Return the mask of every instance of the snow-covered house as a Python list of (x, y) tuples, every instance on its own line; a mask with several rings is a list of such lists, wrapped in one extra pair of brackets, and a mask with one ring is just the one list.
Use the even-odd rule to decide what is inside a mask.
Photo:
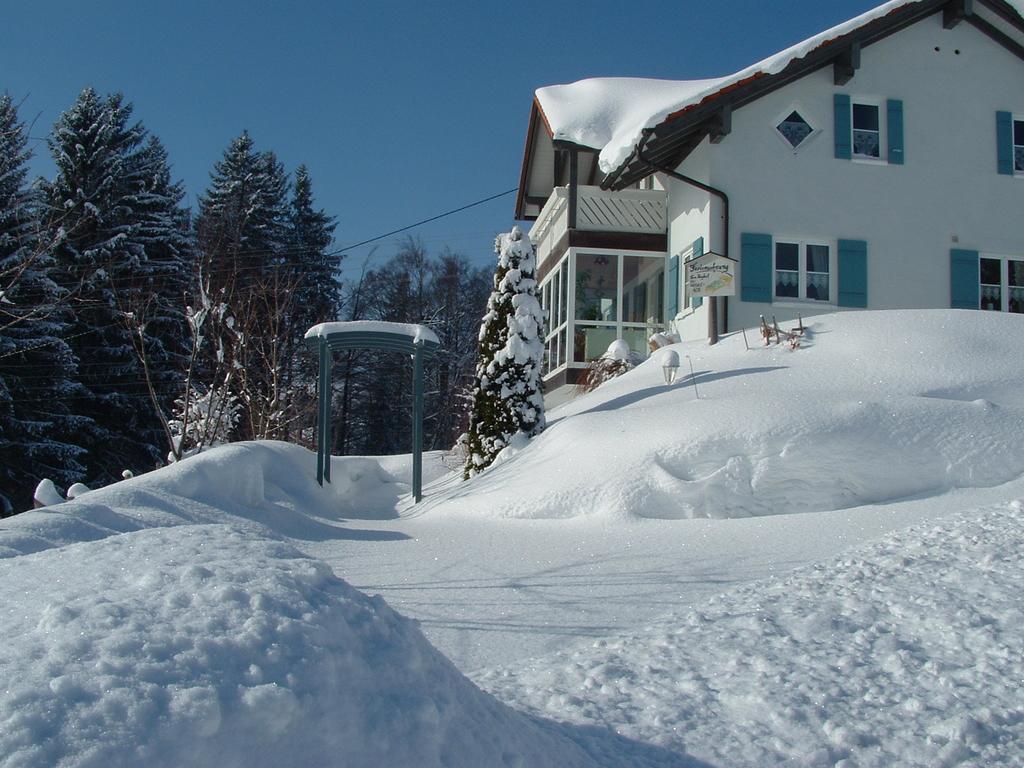
[[(762, 314), (782, 321), (845, 308), (975, 308), (1024, 313), (1024, 0), (894, 0), (730, 76), (688, 82), (605, 77), (538, 89), (532, 108), (516, 210), (517, 219), (535, 220), (529, 235), (537, 247), (544, 305), (549, 311), (547, 382), (549, 390), (575, 382), (581, 370), (619, 337), (645, 355), (648, 335), (667, 326), (692, 339), (707, 336), (710, 304), (716, 300), (719, 331), (752, 328)], [(683, 278), (685, 261), (710, 250), (736, 259), (737, 295), (702, 301), (687, 295)]]

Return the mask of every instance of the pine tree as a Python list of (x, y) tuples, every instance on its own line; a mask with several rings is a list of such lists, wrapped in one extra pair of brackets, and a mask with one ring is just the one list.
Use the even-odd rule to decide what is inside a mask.
[(167, 432), (167, 415), (173, 411), (175, 400), (179, 395), (190, 347), (184, 311), (191, 282), (195, 274), (195, 257), (188, 211), (182, 204), (185, 195), (182, 182), (173, 182), (166, 151), (157, 137), (148, 136), (146, 143), (133, 157), (127, 181), (129, 190), (127, 198), (132, 210), (133, 241), (142, 247), (144, 258), (136, 270), (131, 292), (119, 291), (122, 309), (129, 313), (137, 357), (143, 362), (155, 412), (163, 427), (161, 432), (154, 431), (150, 441), (161, 446), (172, 437)]
[(208, 271), (215, 280), (215, 289), (234, 281), (239, 290), (259, 283), (284, 262), (289, 240), (287, 195), (288, 183), (284, 169), (272, 153), (257, 153), (252, 138), (244, 131), (226, 149), (222, 159), (215, 164), (209, 188), (200, 200), (196, 228), (198, 244)]
[[(196, 229), (202, 272), (209, 278), (211, 295), (231, 308), (227, 315), (235, 324), (232, 346), (224, 352), (237, 373), (232, 386), (241, 403), (241, 416), (235, 439), (287, 437), (290, 415), (288, 406), (289, 360), (292, 330), (291, 322), (297, 278), (290, 262), (290, 240), (287, 175), (273, 152), (257, 153), (249, 133), (244, 132), (230, 144), (211, 175), (211, 185), (201, 199)], [(207, 387), (221, 387), (228, 373), (223, 368), (223, 360), (207, 360), (205, 375)], [(211, 329), (225, 339), (230, 336)]]
[(431, 381), (431, 388), (439, 392), (426, 434), (430, 439), (426, 444), (432, 449), (449, 449), (467, 425), (478, 347), (480, 318), (487, 304), (493, 275), (488, 268), (472, 268), (464, 256), (445, 250), (431, 268), (431, 281), (428, 293), (432, 299), (431, 326), (441, 339), (441, 349), (430, 367), (430, 373), (436, 372), (436, 382)]
[(340, 319), (341, 313), (341, 286), (338, 272), (341, 256), (329, 252), (336, 224), (334, 219), (321, 210), (315, 208), (311, 180), (307, 168), (302, 164), (295, 170), (292, 196), (288, 210), (289, 245), (285, 255), (287, 282), (292, 291), (286, 343), (282, 349), (281, 366), (284, 370), (282, 411), (285, 421), (278, 436), (287, 440), (301, 439), (305, 415), (315, 412), (316, 373), (304, 342), (305, 332), (316, 323)]
[(322, 210), (314, 209), (311, 180), (306, 166), (301, 165), (295, 170), (293, 192), (289, 213), (289, 220), (291, 232), (290, 259), (298, 276), (295, 327), (300, 340), (308, 328), (317, 323), (339, 319), (341, 312), (341, 289), (338, 273), (341, 255), (328, 253), (337, 222)]
[[(393, 353), (370, 352), (361, 357), (365, 379), (364, 396), (366, 403), (360, 406), (365, 424), (364, 445), (368, 452), (384, 454), (402, 453), (408, 450), (408, 436), (412, 430), (412, 367), (403, 361), (396, 361)], [(402, 323), (422, 323), (431, 316), (432, 298), (428, 290), (431, 267), (425, 245), (413, 238), (406, 238), (395, 255), (384, 266), (367, 274), (365, 288), (370, 298), (364, 318), (373, 320)], [(434, 409), (435, 389), (428, 385), (424, 403), (427, 422)], [(429, 379), (432, 367), (433, 360), (425, 365), (424, 376)], [(429, 435), (425, 435), (425, 444), (429, 444)]]
[(157, 142), (147, 142), (148, 133), (141, 123), (131, 123), (132, 108), (119, 93), (104, 98), (87, 88), (57, 122), (48, 144), (58, 169), (56, 178), (46, 186), (47, 230), (54, 244), (55, 278), (71, 298), (74, 320), (71, 347), (79, 362), (78, 380), (86, 390), (75, 411), (89, 418), (94, 426), (85, 432), (89, 478), (96, 484), (118, 479), (125, 466), (136, 471), (151, 468), (161, 455), (162, 431), (137, 341), (142, 330), (154, 358), (161, 385), (176, 356), (170, 350), (180, 343), (183, 327), (157, 319), (147, 328), (143, 314), (151, 304), (152, 291), (171, 297), (178, 289), (168, 272), (181, 270), (180, 189), (169, 183), (166, 156)]
[(26, 131), (8, 94), (0, 95), (0, 516), (31, 507), (34, 486), (44, 477), (66, 486), (84, 477), (84, 467), (79, 463), (85, 450), (74, 443), (77, 431), (86, 426), (83, 420), (72, 416), (68, 403), (82, 394), (73, 381), (76, 360), (66, 342), (68, 313), (57, 286), (47, 274), (53, 263), (40, 236), (38, 195), (26, 185), (28, 152)]
[(499, 258), (493, 288), (480, 329), (476, 382), (466, 444), (468, 453), (464, 473), (466, 479), (488, 467), (519, 432), (530, 438), (544, 429), (545, 423), (541, 371), (543, 348), (544, 313), (540, 306), (538, 285), (535, 278), (536, 260), (532, 245), (517, 226), (510, 233), (499, 235), (494, 246)]

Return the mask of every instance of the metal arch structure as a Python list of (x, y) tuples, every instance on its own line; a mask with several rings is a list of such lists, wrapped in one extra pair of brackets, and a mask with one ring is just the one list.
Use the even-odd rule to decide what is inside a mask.
[(416, 503), (422, 499), (423, 384), (423, 360), (437, 355), (441, 346), (434, 333), (424, 326), (393, 323), (355, 321), (323, 324), (310, 329), (305, 336), (306, 345), (318, 351), (319, 362), (317, 428), (317, 483), (331, 482), (330, 456), (331, 432), (330, 410), (333, 373), (333, 356), (335, 352), (357, 349), (375, 349), (411, 355), (413, 362), (413, 494)]

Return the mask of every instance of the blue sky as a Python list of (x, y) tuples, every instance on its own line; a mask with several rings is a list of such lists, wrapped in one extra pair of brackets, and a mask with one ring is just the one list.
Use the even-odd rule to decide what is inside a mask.
[[(727, 74), (876, 5), (875, 0), (753, 0), (610, 2), (379, 2), (153, 2), (19, 2), (4, 9), (4, 33), (0, 39), (0, 88), (22, 103), (21, 117), (34, 125), (37, 174), (53, 172), (44, 140), (55, 120), (85, 86), (124, 93), (141, 121), (166, 144), (176, 177), (184, 180), (192, 205), (208, 184), (210, 170), (231, 139), (247, 128), (260, 149), (273, 149), (289, 170), (304, 162), (310, 169), (319, 205), (338, 218), (337, 247), (360, 241), (517, 186), (532, 92), (540, 86), (595, 76), (639, 76), (686, 79)], [(493, 234), (512, 225), (512, 194), (416, 230), (431, 251), (447, 246), (481, 264), (491, 263)], [(365, 246), (348, 254), (349, 269), (359, 266), (371, 249)], [(394, 239), (380, 242), (375, 260), (385, 260), (394, 250)]]

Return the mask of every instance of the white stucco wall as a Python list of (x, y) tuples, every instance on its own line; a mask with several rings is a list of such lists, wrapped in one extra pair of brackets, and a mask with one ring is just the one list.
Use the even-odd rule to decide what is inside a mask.
[[(1024, 114), (1024, 62), (966, 23), (945, 31), (940, 13), (863, 49), (861, 67), (848, 85), (835, 87), (830, 65), (733, 112), (732, 133), (716, 146), (705, 142), (678, 170), (724, 190), (731, 198), (730, 254), (739, 259), (741, 232), (815, 238), (833, 243), (841, 237), (868, 242), (868, 308), (948, 307), (950, 303), (950, 248), (1024, 256), (1024, 178), (996, 174), (995, 112), (1000, 109)], [(903, 100), (905, 165), (838, 160), (834, 156), (833, 93), (880, 100), (884, 123), (886, 98)], [(717, 213), (709, 209), (708, 195), (670, 180), (669, 253), (684, 251), (698, 235), (719, 252)], [(729, 329), (755, 326), (761, 313), (783, 320), (837, 308), (817, 303), (744, 304), (738, 296), (729, 302)], [(773, 127), (795, 107), (821, 131), (795, 153), (778, 136)], [(700, 337), (706, 324), (694, 317), (680, 325), (688, 338)]]
[[(669, 255), (676, 255), (682, 258), (689, 255), (693, 242), (699, 237), (704, 237), (705, 250), (711, 250), (720, 244), (712, 240), (711, 229), (721, 230), (721, 226), (711, 228), (710, 221), (715, 214), (712, 208), (712, 198), (708, 193), (663, 174), (657, 174), (658, 185), (667, 189), (669, 198), (669, 230), (668, 235)], [(693, 336), (685, 330), (701, 322), (706, 326), (706, 319), (700, 320), (698, 316), (703, 317), (704, 309), (693, 310), (688, 306), (684, 286), (684, 268), (680, 262), (679, 311), (673, 325), (682, 335)], [(708, 179), (710, 172), (710, 154), (705, 143), (695, 149), (687, 160), (685, 168), (680, 171), (696, 179)], [(721, 241), (721, 234), (716, 234), (717, 240)]]

